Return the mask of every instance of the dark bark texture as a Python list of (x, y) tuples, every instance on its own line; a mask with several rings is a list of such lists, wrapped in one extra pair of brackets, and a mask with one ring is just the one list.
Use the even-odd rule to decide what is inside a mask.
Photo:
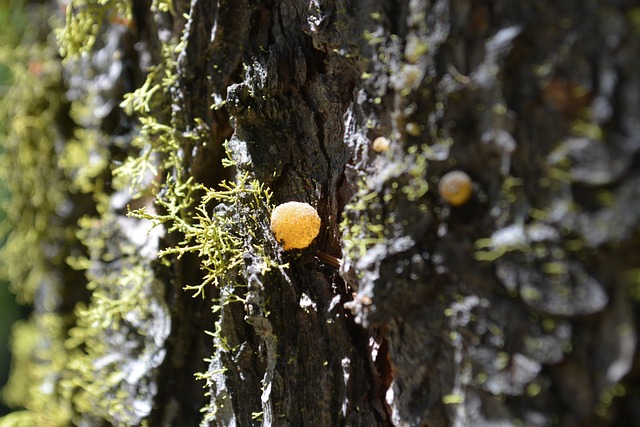
[[(379, 0), (173, 0), (173, 12), (163, 12), (145, 0), (133, 0), (131, 24), (106, 23), (93, 51), (65, 71), (68, 90), (95, 83), (95, 73), (113, 79), (100, 100), (111, 109), (99, 123), (108, 140), (108, 161), (116, 164), (135, 151), (127, 145), (142, 126), (119, 107), (125, 93), (143, 85), (148, 66), (172, 62), (172, 80), (164, 86), (167, 101), (148, 114), (172, 129), (177, 155), (159, 166), (150, 191), (139, 197), (107, 189), (109, 202), (96, 210), (102, 217), (93, 230), (110, 230), (105, 239), (117, 247), (89, 253), (88, 281), (133, 269), (127, 250), (141, 252), (150, 278), (141, 294), (150, 301), (143, 313), (124, 316), (128, 326), (108, 329), (105, 345), (122, 364), (123, 382), (108, 398), (131, 409), (120, 419), (111, 412), (73, 405), (71, 419), (76, 425), (221, 426), (640, 426), (637, 340), (640, 271), (640, 6), (635, 1)], [(185, 230), (162, 221), (168, 232), (139, 236), (145, 222), (127, 217), (127, 210), (149, 205), (187, 180), (218, 190), (223, 180), (239, 182), (244, 174), (272, 191), (274, 205), (293, 200), (315, 205), (322, 221), (321, 234), (308, 249), (285, 252), (270, 232), (267, 204), (219, 199), (205, 205), (207, 210), (229, 218), (242, 252), (241, 263), (229, 267), (216, 286), (207, 285), (204, 300), (181, 288), (203, 282), (202, 252), (193, 251), (156, 261), (154, 250), (180, 246)], [(449, 204), (438, 187), (441, 176), (456, 169), (471, 177), (472, 197), (460, 205)], [(195, 189), (192, 203), (180, 205), (180, 218), (195, 217), (202, 188)], [(110, 49), (119, 51), (120, 72), (98, 58)], [(221, 302), (229, 293), (239, 297), (211, 313), (211, 298)], [(87, 302), (94, 301), (80, 290), (64, 303)], [(289, 267), (266, 269), (265, 256)], [(177, 215), (168, 204), (160, 205), (159, 215)], [(77, 70), (97, 69), (92, 77), (73, 75)], [(326, 254), (341, 259), (339, 268), (327, 262)], [(36, 315), (52, 309), (36, 305)], [(222, 167), (228, 154), (235, 165)], [(106, 251), (121, 262), (106, 261)], [(166, 49), (173, 37), (177, 48)]]

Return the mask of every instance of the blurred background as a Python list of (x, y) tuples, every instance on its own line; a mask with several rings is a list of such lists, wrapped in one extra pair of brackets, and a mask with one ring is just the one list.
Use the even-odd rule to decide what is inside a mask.
[[(6, 272), (0, 272), (0, 390), (6, 383), (11, 362), (8, 346), (12, 324), (18, 319), (25, 316), (24, 309), (17, 306), (14, 296), (9, 292), (7, 280), (2, 279)], [(19, 0), (0, 0), (0, 50), (10, 50), (19, 44), (26, 29), (27, 24), (24, 12), (26, 5), (25, 1)], [(10, 202), (10, 195), (6, 187), (6, 183), (0, 180), (0, 247), (4, 244), (8, 224), (6, 222), (5, 206)], [(12, 82), (12, 77), (9, 69), (4, 62), (0, 60), (0, 109), (12, 108), (5, 102), (5, 96)], [(0, 120), (0, 153), (4, 148), (4, 142), (7, 132), (7, 124)], [(0, 398), (0, 416), (10, 411), (4, 403), (4, 400)]]

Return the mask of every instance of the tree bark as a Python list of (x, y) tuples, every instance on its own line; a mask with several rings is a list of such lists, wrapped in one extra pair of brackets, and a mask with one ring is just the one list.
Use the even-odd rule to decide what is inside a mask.
[[(6, 392), (13, 404), (26, 408), (19, 416), (61, 425), (382, 426), (600, 426), (639, 425), (637, 332), (640, 273), (640, 121), (640, 8), (628, 0), (575, 2), (438, 0), (230, 1), (153, 2), (134, 0), (128, 9), (116, 2), (72, 1), (60, 42), (67, 56), (57, 81), (66, 100), (55, 119), (63, 141), (45, 148), (64, 172), (54, 180), (62, 196), (51, 202), (45, 217), (66, 233), (40, 235), (41, 245), (54, 240), (67, 255), (40, 254), (55, 279), (40, 281), (29, 325), (47, 344), (22, 353)], [(309, 248), (285, 252), (268, 227), (273, 206), (292, 200), (313, 204), (322, 219), (321, 233)], [(438, 184), (450, 171), (463, 171), (470, 179), (471, 197), (458, 204)], [(74, 43), (74, 18), (97, 21), (96, 44), (83, 54)], [(100, 157), (99, 167), (68, 160), (77, 144), (88, 159)], [(28, 391), (16, 386), (34, 366), (40, 366)], [(4, 157), (19, 156), (19, 135)], [(20, 425), (17, 412), (0, 424)], [(47, 402), (60, 406), (49, 414)]]

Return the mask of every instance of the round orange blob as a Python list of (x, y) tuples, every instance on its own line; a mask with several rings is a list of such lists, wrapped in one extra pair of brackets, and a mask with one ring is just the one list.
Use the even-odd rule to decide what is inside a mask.
[(283, 244), (284, 250), (301, 249), (308, 247), (319, 233), (320, 229), (321, 221), (316, 209), (307, 203), (297, 202), (287, 202), (276, 207), (273, 211), (271, 217), (271, 228), (277, 240)]
[(382, 152), (387, 151), (390, 147), (390, 140), (385, 137), (381, 136), (376, 138), (375, 138), (372, 143), (372, 147), (374, 151), (378, 152)]
[(459, 171), (451, 171), (441, 177), (438, 186), (439, 193), (443, 199), (453, 206), (459, 206), (464, 204), (468, 201), (472, 194), (473, 188), (473, 183), (470, 177), (465, 172)]

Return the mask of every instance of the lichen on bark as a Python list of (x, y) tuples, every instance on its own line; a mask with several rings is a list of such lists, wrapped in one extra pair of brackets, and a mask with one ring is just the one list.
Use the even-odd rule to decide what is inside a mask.
[[(45, 192), (28, 179), (15, 189), (26, 223), (15, 236), (39, 229), (31, 245), (53, 242), (65, 249), (50, 259), (40, 250), (33, 252), (53, 273), (26, 286), (25, 301), (44, 293), (57, 304), (36, 303), (31, 326), (18, 327), (16, 336), (43, 336), (57, 352), (41, 352), (37, 345), (15, 348), (23, 356), (22, 374), (34, 367), (33, 387), (14, 391), (15, 403), (28, 409), (5, 424), (43, 417), (52, 401), (60, 404), (50, 423), (147, 425), (553, 425), (617, 425), (631, 409), (638, 381), (635, 369), (637, 306), (639, 244), (637, 90), (638, 10), (624, 1), (585, 4), (464, 0), (248, 1), (100, 2), (76, 0), (68, 10), (68, 26), (60, 40), (69, 58), (62, 64), (49, 53), (54, 97), (42, 134), (19, 134), (8, 153), (32, 153), (16, 141), (47, 142), (27, 157), (30, 172), (39, 167), (51, 174), (51, 191)], [(285, 252), (268, 227), (272, 206), (290, 201), (306, 202), (316, 208), (321, 219), (320, 233), (309, 248)], [(436, 190), (442, 176), (457, 169), (472, 179), (471, 196), (462, 204), (448, 203)], [(30, 406), (29, 399), (44, 384), (53, 384), (53, 391)], [(48, 202), (30, 212), (25, 193)], [(21, 86), (24, 92), (38, 95), (42, 86)], [(341, 257), (340, 270), (322, 260)], [(58, 234), (44, 233), (52, 217)], [(77, 43), (85, 38), (95, 43), (87, 50)]]

